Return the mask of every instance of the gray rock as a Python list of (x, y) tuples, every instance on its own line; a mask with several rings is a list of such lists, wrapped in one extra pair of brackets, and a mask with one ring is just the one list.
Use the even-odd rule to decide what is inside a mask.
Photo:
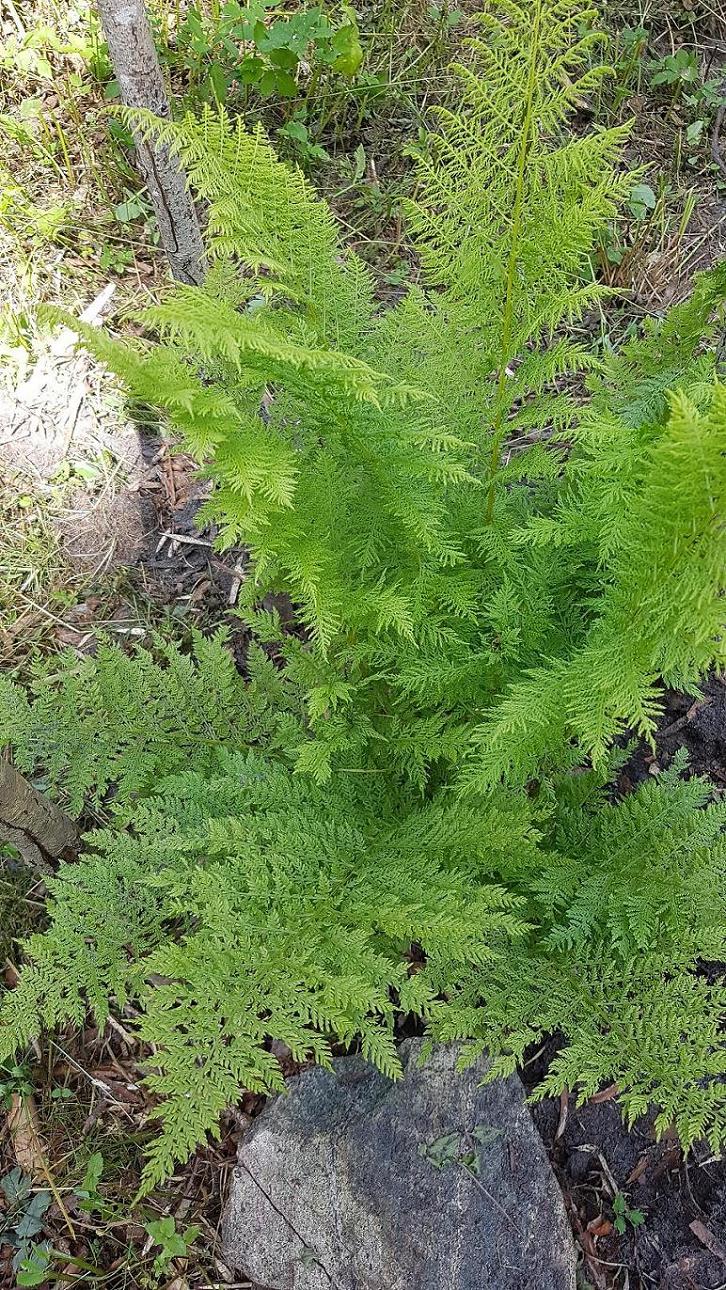
[(482, 1062), (461, 1075), (455, 1071), (456, 1047), (438, 1046), (424, 1066), (419, 1066), (420, 1041), (409, 1041), (401, 1050), (406, 1078), (395, 1085), (358, 1056), (337, 1061), (335, 1076), (317, 1067), (290, 1081), (288, 1094), (271, 1101), (243, 1139), (223, 1225), (223, 1256), (228, 1265), (270, 1290), (575, 1290), (575, 1253), (562, 1199), (517, 1077), (481, 1087)]

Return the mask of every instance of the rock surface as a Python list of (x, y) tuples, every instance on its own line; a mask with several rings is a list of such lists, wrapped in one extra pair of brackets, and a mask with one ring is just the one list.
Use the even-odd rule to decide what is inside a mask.
[(223, 1227), (223, 1256), (228, 1265), (270, 1290), (574, 1290), (576, 1257), (562, 1199), (517, 1077), (480, 1087), (484, 1066), (480, 1063), (461, 1075), (455, 1071), (456, 1047), (438, 1047), (423, 1067), (418, 1064), (420, 1041), (411, 1040), (400, 1049), (406, 1077), (395, 1085), (358, 1056), (338, 1060), (334, 1076), (316, 1067), (291, 1080), (288, 1094), (271, 1101), (242, 1141)]

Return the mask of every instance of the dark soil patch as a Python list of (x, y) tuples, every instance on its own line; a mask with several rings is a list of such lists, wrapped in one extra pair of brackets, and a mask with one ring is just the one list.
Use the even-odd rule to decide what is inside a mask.
[(246, 569), (247, 557), (240, 548), (231, 548), (222, 554), (214, 550), (216, 531), (213, 526), (200, 523), (198, 513), (204, 499), (203, 491), (198, 485), (192, 487), (190, 496), (169, 517), (167, 526), (158, 525), (140, 563), (148, 593), (157, 604), (170, 604), (179, 615), (198, 617), (203, 610), (204, 618), (217, 625), (234, 603)]
[(688, 772), (704, 776), (713, 782), (715, 791), (726, 789), (726, 675), (713, 674), (702, 684), (700, 697), (666, 689), (663, 706), (663, 715), (653, 749), (644, 744), (639, 746), (621, 773), (617, 786), (620, 794), (628, 793), (649, 775), (656, 775), (662, 769), (667, 768), (676, 752), (683, 747), (688, 755)]
[[(613, 1100), (588, 1103), (578, 1108), (570, 1098), (564, 1119), (563, 1106), (549, 1098), (534, 1108), (534, 1116), (562, 1188), (575, 1235), (582, 1251), (586, 1278), (595, 1288), (628, 1286), (633, 1290), (716, 1290), (726, 1285), (726, 1262), (716, 1252), (720, 1244), (726, 1258), (726, 1160), (716, 1161), (704, 1146), (684, 1155), (676, 1138), (668, 1135), (656, 1143), (651, 1117), (643, 1117), (628, 1131)], [(618, 1193), (626, 1197), (629, 1211), (639, 1211), (645, 1218), (635, 1227), (626, 1217), (624, 1234), (616, 1231), (613, 1203)]]

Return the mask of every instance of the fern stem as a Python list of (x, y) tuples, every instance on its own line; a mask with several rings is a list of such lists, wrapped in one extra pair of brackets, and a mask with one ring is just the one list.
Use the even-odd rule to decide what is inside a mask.
[(492, 424), (492, 442), (490, 462), (490, 478), (485, 518), (487, 525), (492, 521), (495, 496), (495, 484), (504, 436), (503, 416), (504, 408), (504, 396), (514, 324), (514, 288), (523, 218), (526, 168), (534, 119), (534, 103), (537, 74), (543, 0), (536, 0), (532, 32), (531, 55), (529, 63), (523, 123), (518, 154), (515, 193), (512, 217), (512, 229), (507, 271), (505, 301), (502, 328), (501, 356), (497, 384), (495, 413)]

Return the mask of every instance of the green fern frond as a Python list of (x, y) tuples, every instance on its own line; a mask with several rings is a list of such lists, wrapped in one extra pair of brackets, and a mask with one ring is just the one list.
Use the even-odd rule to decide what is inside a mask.
[(207, 203), (207, 226), (210, 251), (217, 257), (233, 257), (254, 270), (270, 273), (297, 298), (305, 299), (307, 320), (324, 343), (356, 353), (370, 324), (373, 308), (373, 290), (370, 274), (360, 260), (342, 247), (335, 222), (326, 204), (317, 197), (300, 170), (278, 161), (261, 125), (248, 132), (241, 118), (233, 123), (222, 107), (203, 105), (200, 118), (188, 112), (180, 121), (167, 121), (141, 109), (119, 109), (125, 124), (179, 156), (193, 191)]

